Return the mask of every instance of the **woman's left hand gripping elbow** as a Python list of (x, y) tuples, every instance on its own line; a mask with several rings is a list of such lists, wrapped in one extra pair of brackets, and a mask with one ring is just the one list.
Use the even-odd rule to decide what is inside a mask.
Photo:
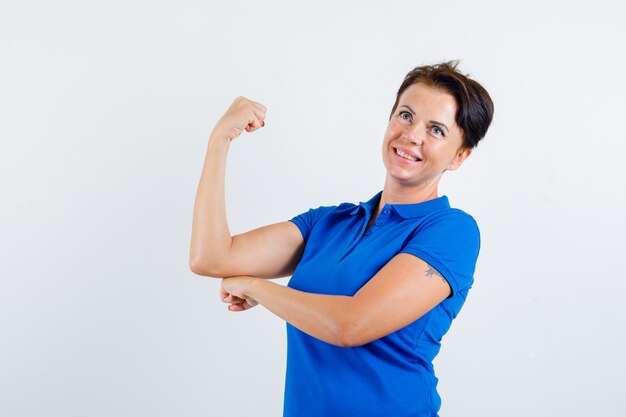
[(231, 311), (243, 311), (248, 310), (258, 304), (258, 302), (250, 297), (247, 293), (250, 283), (257, 278), (246, 276), (236, 276), (222, 279), (220, 290), (220, 297), (223, 303), (231, 304), (227, 308)]

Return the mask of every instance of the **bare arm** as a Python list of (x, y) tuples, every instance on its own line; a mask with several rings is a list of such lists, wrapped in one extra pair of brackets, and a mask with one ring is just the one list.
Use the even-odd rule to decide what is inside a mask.
[(230, 278), (222, 282), (221, 296), (224, 301), (230, 303), (229, 310), (240, 311), (259, 303), (297, 328), (319, 339), (335, 345), (346, 347), (362, 345), (391, 333), (418, 319), (446, 298), (451, 290), (446, 280), (427, 263), (411, 254), (401, 253), (393, 258), (352, 297), (316, 294), (299, 291), (272, 282), (246, 276)]
[(227, 222), (225, 207), (225, 194), (224, 189), (226, 160), (230, 143), (229, 139), (212, 134), (209, 140), (203, 168), (195, 199), (190, 250), (190, 267), (195, 273), (199, 273), (203, 270), (210, 270), (217, 261), (227, 256), (232, 243), (232, 239)]
[(291, 275), (301, 256), (303, 247), (303, 238), (297, 226), (290, 222), (282, 222), (258, 228), (232, 237), (227, 222), (225, 203), (225, 179), (226, 161), (230, 143), (244, 131), (252, 132), (263, 126), (266, 109), (263, 105), (239, 96), (218, 122), (210, 135), (207, 151), (194, 205), (189, 264), (192, 271), (197, 274), (206, 276), (223, 277), (237, 275), (250, 275), (266, 278), (274, 278)]

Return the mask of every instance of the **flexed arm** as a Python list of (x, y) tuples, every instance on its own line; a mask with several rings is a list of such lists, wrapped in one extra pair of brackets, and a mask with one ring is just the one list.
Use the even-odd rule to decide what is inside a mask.
[(194, 273), (204, 276), (223, 277), (244, 274), (267, 278), (274, 278), (291, 275), (301, 256), (303, 247), (303, 238), (296, 225), (287, 221), (261, 227), (232, 237), (227, 222), (225, 202), (225, 172), (227, 155), (231, 142), (245, 130), (250, 134), (263, 126), (267, 107), (243, 97), (237, 97), (215, 126), (210, 136), (204, 164), (195, 199), (189, 261), (190, 268)]
[(243, 97), (237, 97), (216, 125), (210, 136), (202, 172), (197, 191), (194, 208), (190, 253), (190, 266), (192, 270), (207, 268), (211, 269), (219, 260), (225, 258), (232, 243), (232, 239), (227, 222), (225, 204), (225, 174), (227, 154), (232, 140), (239, 136), (244, 130), (251, 132), (260, 128), (263, 124), (266, 108), (259, 103), (253, 102)]

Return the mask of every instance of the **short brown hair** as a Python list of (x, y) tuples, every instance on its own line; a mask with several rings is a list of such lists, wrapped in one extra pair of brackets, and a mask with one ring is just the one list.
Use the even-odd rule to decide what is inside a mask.
[(457, 70), (458, 60), (431, 65), (416, 67), (407, 74), (397, 93), (396, 100), (390, 115), (390, 120), (398, 105), (400, 97), (407, 88), (416, 83), (421, 82), (431, 87), (444, 90), (454, 97), (457, 105), (456, 122), (463, 132), (463, 148), (474, 148), (485, 135), (493, 117), (494, 105), (488, 92), (477, 82)]

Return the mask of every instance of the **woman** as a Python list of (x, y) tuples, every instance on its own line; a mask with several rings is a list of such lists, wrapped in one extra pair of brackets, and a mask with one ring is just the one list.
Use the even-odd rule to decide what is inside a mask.
[[(451, 207), (446, 196), (438, 196), (438, 184), (445, 171), (459, 168), (486, 133), (493, 114), (493, 102), (484, 88), (456, 70), (457, 61), (419, 67), (408, 73), (397, 94), (383, 141), (382, 156), (386, 174), (383, 190), (358, 205), (350, 203), (315, 208), (287, 220), (231, 237), (227, 225), (224, 203), (224, 169), (229, 143), (245, 130), (252, 132), (264, 126), (266, 107), (239, 96), (213, 129), (195, 204), (190, 263), (193, 273), (222, 278), (221, 297), (231, 311), (243, 311), (260, 304), (287, 321), (288, 351), (284, 416), (436, 416), (440, 403), (432, 361), (440, 349), (440, 341), (461, 308), (471, 287), (480, 244), (479, 230), (471, 215)], [(287, 287), (262, 278), (292, 276)]]

